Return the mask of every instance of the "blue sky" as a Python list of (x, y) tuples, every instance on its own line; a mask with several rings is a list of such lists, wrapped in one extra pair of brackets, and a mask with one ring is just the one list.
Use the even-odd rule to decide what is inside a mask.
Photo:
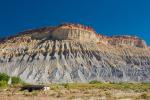
[(45, 26), (57, 25), (61, 23), (70, 22), (75, 23), (79, 23), (92, 26), (97, 32), (102, 34), (109, 35), (135, 35), (141, 37), (141, 38), (146, 40), (149, 45), (150, 45), (150, 0), (0, 0), (0, 37), (12, 35), (17, 33), (28, 29), (37, 28)]

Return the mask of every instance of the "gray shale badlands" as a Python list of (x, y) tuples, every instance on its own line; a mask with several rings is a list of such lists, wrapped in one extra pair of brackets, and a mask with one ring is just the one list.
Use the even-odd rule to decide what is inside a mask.
[(36, 84), (45, 83), (43, 84), (54, 83), (61, 83), (84, 82), (89, 82), (93, 80), (96, 80), (104, 82), (150, 82), (150, 49), (145, 42), (137, 37), (127, 36), (115, 36), (109, 37), (98, 34), (94, 31), (91, 27), (78, 24), (63, 24), (58, 26), (52, 27), (46, 27), (22, 32), (17, 35), (0, 41), (0, 71), (8, 74), (12, 76), (18, 76), (26, 82)]

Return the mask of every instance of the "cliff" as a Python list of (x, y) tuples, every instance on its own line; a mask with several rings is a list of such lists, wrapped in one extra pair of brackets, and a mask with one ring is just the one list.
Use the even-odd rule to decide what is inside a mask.
[(147, 45), (145, 41), (137, 37), (131, 36), (126, 36), (128, 35), (122, 36), (114, 36), (110, 37), (99, 35), (98, 34), (99, 40), (99, 42), (102, 43), (109, 45), (120, 46), (131, 46), (143, 48), (147, 48)]
[(136, 37), (126, 36), (115, 36), (111, 37), (105, 36), (98, 34), (90, 27), (78, 24), (63, 24), (58, 26), (52, 27), (48, 27), (37, 29), (27, 31), (19, 33), (17, 36), (11, 37), (0, 42), (0, 72), (4, 72), (12, 76), (17, 76), (21, 77), (25, 81), (31, 83), (55, 83), (78, 82), (87, 82), (95, 80), (106, 82), (150, 82), (150, 50), (144, 41)]

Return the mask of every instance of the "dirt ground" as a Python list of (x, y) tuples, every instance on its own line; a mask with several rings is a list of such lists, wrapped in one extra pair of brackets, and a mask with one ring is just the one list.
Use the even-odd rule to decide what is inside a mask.
[(35, 91), (31, 92), (25, 91), (20, 91), (16, 89), (12, 89), (10, 90), (6, 90), (0, 91), (0, 100), (150, 100), (150, 93), (148, 92), (137, 92), (130, 90), (126, 91), (118, 90), (111, 89), (113, 90), (103, 89), (82, 89), (84, 90), (78, 89), (70, 89), (52, 90), (52, 89), (45, 91)]

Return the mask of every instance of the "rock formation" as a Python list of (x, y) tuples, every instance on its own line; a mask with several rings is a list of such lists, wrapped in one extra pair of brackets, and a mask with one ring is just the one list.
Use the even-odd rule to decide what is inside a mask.
[(38, 29), (31, 30), (19, 33), (17, 36), (11, 37), (0, 41), (0, 72), (4, 72), (12, 76), (17, 76), (21, 77), (24, 81), (35, 84), (40, 83), (55, 83), (78, 82), (88, 82), (94, 80), (106, 82), (150, 82), (150, 48), (146, 45), (145, 41), (140, 39), (136, 37), (128, 36), (114, 36), (110, 37), (98, 34), (90, 27), (78, 24), (63, 24), (58, 26), (52, 27), (46, 27)]

